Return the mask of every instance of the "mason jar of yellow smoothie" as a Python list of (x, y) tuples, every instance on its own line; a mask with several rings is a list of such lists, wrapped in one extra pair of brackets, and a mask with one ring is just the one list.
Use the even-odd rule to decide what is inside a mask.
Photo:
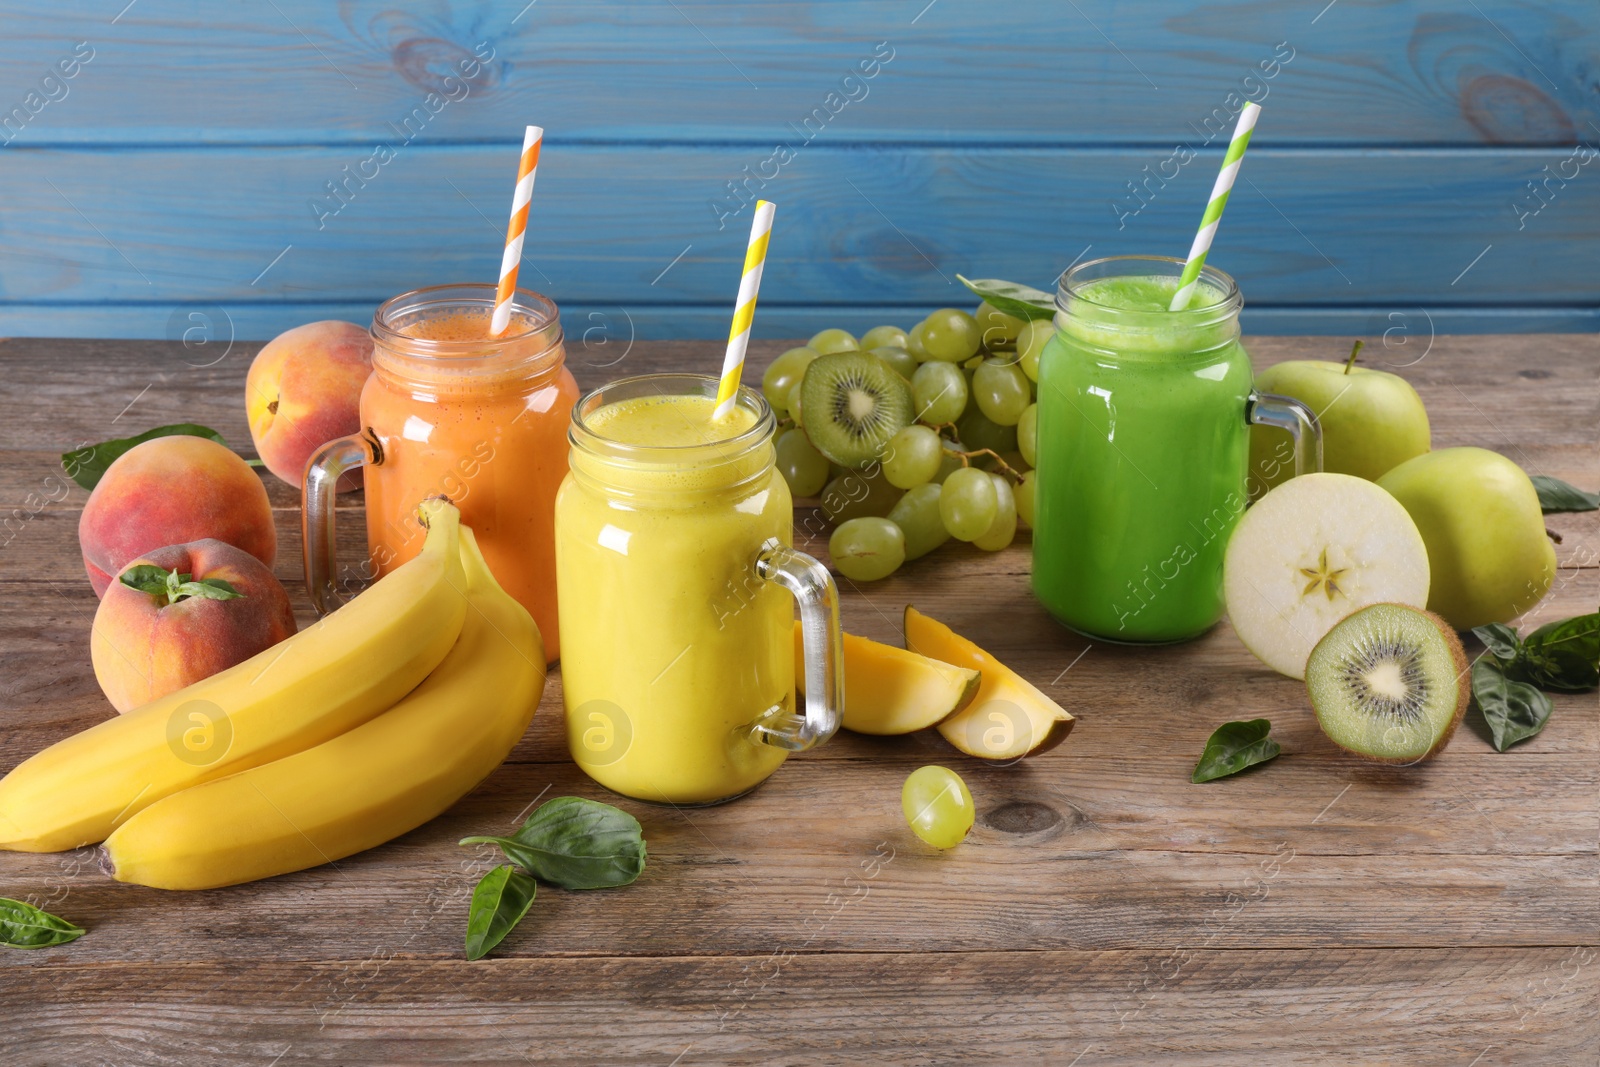
[[(730, 414), (714, 420), (716, 378), (667, 373), (624, 379), (589, 393), (571, 411), (569, 473), (556, 499), (556, 559), (568, 745), (577, 765), (604, 787), (637, 799), (682, 805), (722, 802), (752, 789), (775, 771), (789, 753), (824, 742), (837, 730), (842, 704), (842, 662), (836, 590), (824, 566), (792, 548), (792, 500), (786, 484), (774, 469), (774, 416), (758, 392), (742, 387)], [(804, 707), (796, 702), (793, 621), (797, 603), (801, 614), (806, 677)]]

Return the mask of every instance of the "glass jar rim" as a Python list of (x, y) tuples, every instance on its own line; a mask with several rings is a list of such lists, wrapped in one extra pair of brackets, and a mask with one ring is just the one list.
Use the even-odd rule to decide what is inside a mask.
[(451, 283), (415, 289), (388, 299), (377, 307), (369, 331), (374, 343), (410, 359), (448, 360), (452, 366), (466, 371), (475, 364), (501, 359), (507, 347), (528, 348), (527, 358), (536, 358), (562, 345), (563, 337), (557, 305), (548, 297), (528, 289), (516, 288), (512, 295), (513, 325), (531, 319), (530, 327), (496, 337), (462, 341), (419, 338), (401, 331), (395, 324), (402, 317), (453, 308), (492, 313), (498, 287), (483, 283)]
[[(1154, 273), (1176, 277), (1181, 274), (1185, 260), (1169, 256), (1147, 255), (1119, 255), (1099, 258), (1072, 265), (1060, 276), (1056, 296), (1056, 304), (1059, 311), (1066, 312), (1068, 297), (1094, 307), (1096, 315), (1120, 315), (1131, 316), (1216, 314), (1237, 311), (1242, 305), (1242, 293), (1233, 277), (1208, 263), (1201, 268), (1199, 278), (1221, 293), (1223, 298), (1214, 302), (1188, 307), (1179, 312), (1138, 310), (1102, 303), (1084, 295), (1082, 289), (1091, 283), (1114, 277), (1129, 277)], [(1112, 270), (1111, 268), (1125, 265), (1133, 269), (1142, 264), (1145, 269)]]
[(612, 403), (652, 396), (684, 396), (716, 399), (719, 379), (713, 376), (681, 372), (640, 375), (619, 379), (587, 392), (573, 405), (568, 436), (571, 446), (603, 459), (650, 466), (678, 466), (696, 457), (698, 453), (713, 457), (715, 461), (732, 461), (770, 442), (777, 420), (760, 392), (742, 384), (736, 392), (736, 403), (756, 416), (751, 425), (733, 436), (712, 441), (679, 445), (639, 445), (611, 438), (587, 424), (586, 416)]

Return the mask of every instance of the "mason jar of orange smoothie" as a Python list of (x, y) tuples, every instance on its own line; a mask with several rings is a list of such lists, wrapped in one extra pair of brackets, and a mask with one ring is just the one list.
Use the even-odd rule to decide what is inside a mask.
[[(395, 297), (379, 307), (372, 322), (373, 370), (360, 397), (361, 433), (325, 444), (312, 458), (305, 475), (303, 515), (308, 589), (319, 614), (337, 608), (350, 579), (378, 578), (418, 554), (426, 534), (415, 519), (416, 504), (429, 497), (446, 497), (461, 510), (462, 523), (471, 527), (495, 578), (536, 619), (551, 663), (559, 657), (554, 538), (554, 500), (567, 470), (567, 428), (578, 387), (564, 363), (563, 336), (555, 303), (538, 293), (517, 289), (509, 328), (496, 338), (488, 333), (496, 293), (493, 285), (459, 284), (421, 289)], [(342, 475), (360, 467), (365, 490), (368, 560), (346, 575), (337, 566), (334, 499)]]

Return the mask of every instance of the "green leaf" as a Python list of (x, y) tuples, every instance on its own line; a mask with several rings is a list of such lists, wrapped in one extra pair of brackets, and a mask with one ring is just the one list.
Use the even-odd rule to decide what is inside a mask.
[(7, 947), (33, 949), (68, 943), (83, 935), (86, 931), (56, 916), (27, 903), (8, 898), (0, 898), (0, 943)]
[(609, 805), (574, 796), (551, 799), (534, 812), (512, 837), (483, 836), (463, 838), (460, 845), (487, 843), (498, 845), (507, 857), (541, 880), (571, 890), (614, 887), (629, 884), (638, 878), (646, 863), (646, 847), (640, 824), (633, 816)]
[(1212, 733), (1191, 777), (1192, 783), (1202, 783), (1237, 773), (1249, 767), (1275, 758), (1281, 751), (1280, 745), (1267, 737), (1272, 724), (1266, 718), (1247, 721), (1234, 721), (1223, 724)]
[(169, 572), (163, 568), (148, 564), (138, 564), (128, 568), (119, 575), (119, 582), (131, 588), (151, 595), (164, 596), (169, 592), (167, 580)]
[(61, 458), (64, 471), (82, 488), (92, 491), (113, 461), (137, 445), (149, 440), (165, 436), (184, 435), (208, 438), (226, 446), (226, 441), (217, 431), (198, 424), (183, 423), (158, 427), (132, 437), (110, 440), (64, 453)]
[(466, 954), (469, 961), (482, 958), (505, 938), (526, 914), (535, 898), (537, 887), (533, 879), (508, 864), (495, 867), (478, 882), (471, 899), (465, 943)]
[(177, 587), (178, 599), (192, 596), (204, 599), (223, 600), (244, 598), (245, 594), (239, 593), (227, 580), (212, 578), (195, 581), (184, 581)]
[(1505, 663), (1511, 663), (1520, 655), (1522, 643), (1514, 628), (1503, 623), (1493, 623), (1474, 628), (1473, 632), (1491, 653)]
[(1600, 685), (1600, 613), (1592, 613), (1539, 627), (1523, 640), (1519, 665), (1530, 682), (1547, 691), (1582, 692)]
[(1482, 656), (1474, 662), (1471, 669), (1471, 682), (1473, 697), (1490, 728), (1493, 746), (1502, 753), (1513, 745), (1536, 735), (1544, 728), (1552, 710), (1552, 704), (1547, 696), (1529, 684), (1507, 677), (1502, 665), (1491, 656)]
[(1589, 511), (1600, 509), (1600, 493), (1585, 492), (1559, 479), (1543, 475), (1530, 475), (1536, 490), (1543, 514)]
[(958, 274), (957, 278), (973, 293), (999, 310), (1015, 317), (1031, 320), (1036, 319), (1053, 318), (1057, 309), (1054, 295), (1028, 286), (996, 279), (970, 280)]

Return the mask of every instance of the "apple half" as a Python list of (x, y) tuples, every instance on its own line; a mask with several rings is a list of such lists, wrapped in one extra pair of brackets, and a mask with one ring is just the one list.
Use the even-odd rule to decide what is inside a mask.
[(1294, 478), (1270, 490), (1241, 517), (1228, 543), (1224, 563), (1224, 594), (1230, 622), (1244, 645), (1267, 666), (1287, 676), (1303, 680), (1311, 650), (1336, 623), (1362, 607), (1386, 602), (1424, 608), (1428, 600), (1430, 576), (1428, 553), (1416, 524), (1396, 498), (1373, 482), (1346, 474), (1314, 473)]

